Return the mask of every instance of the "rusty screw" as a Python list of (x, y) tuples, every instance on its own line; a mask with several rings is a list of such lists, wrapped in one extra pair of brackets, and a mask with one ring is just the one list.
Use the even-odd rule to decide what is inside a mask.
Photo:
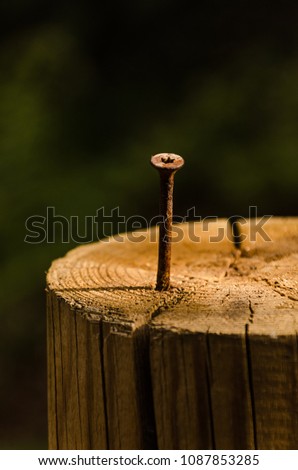
[(160, 225), (159, 238), (158, 268), (156, 290), (161, 291), (169, 289), (170, 283), (171, 244), (172, 234), (173, 201), (174, 176), (177, 170), (181, 168), (184, 164), (184, 160), (181, 156), (169, 153), (163, 153), (152, 156), (151, 163), (159, 172), (160, 176), (160, 212), (163, 218), (162, 224)]

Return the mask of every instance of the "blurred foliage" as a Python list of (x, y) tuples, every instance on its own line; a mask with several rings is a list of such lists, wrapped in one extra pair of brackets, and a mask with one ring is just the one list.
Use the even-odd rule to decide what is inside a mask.
[(44, 296), (45, 272), (52, 259), (63, 254), (74, 245), (61, 243), (32, 245), (24, 243), (26, 219), (34, 214), (45, 215), (47, 206), (55, 207), (56, 213), (68, 217), (78, 214), (83, 228), (84, 215), (94, 215), (97, 208), (104, 206), (107, 212), (118, 205), (123, 216), (138, 214), (150, 218), (158, 211), (158, 177), (149, 165), (150, 156), (163, 150), (182, 154), (186, 160), (185, 169), (178, 175), (175, 191), (175, 214), (185, 215), (187, 208), (195, 206), (198, 214), (228, 216), (233, 214), (248, 215), (248, 205), (258, 205), (259, 214), (297, 215), (298, 127), (298, 53), (297, 6), (292, 2), (284, 2), (281, 8), (267, 2), (211, 2), (195, 5), (187, 2), (146, 0), (142, 2), (101, 2), (96, 8), (89, 2), (74, 4), (30, 1), (25, 3), (16, 0), (2, 2), (0, 14), (1, 37), (0, 56), (0, 129), (1, 267), (0, 272), (1, 342), (1, 421), (0, 444), (2, 448), (46, 447), (45, 325)]

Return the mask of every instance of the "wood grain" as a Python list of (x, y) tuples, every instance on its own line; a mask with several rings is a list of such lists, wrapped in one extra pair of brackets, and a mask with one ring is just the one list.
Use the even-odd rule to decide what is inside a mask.
[(155, 229), (127, 234), (74, 249), (63, 258), (54, 261), (47, 275), (49, 444), (50, 448), (72, 449), (147, 449), (298, 449), (297, 347), (298, 293), (298, 218), (271, 218), (263, 226), (270, 241), (264, 241), (260, 235), (254, 236), (255, 221), (240, 223), (244, 241), (240, 250), (235, 250), (227, 221), (176, 225), (176, 238), (172, 251), (171, 289), (166, 292), (155, 292), (157, 257), (157, 234)]

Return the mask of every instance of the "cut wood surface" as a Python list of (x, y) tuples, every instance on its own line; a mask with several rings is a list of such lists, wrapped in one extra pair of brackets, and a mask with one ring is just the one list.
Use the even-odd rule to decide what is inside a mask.
[(272, 218), (262, 225), (268, 241), (255, 234), (256, 221), (239, 224), (243, 239), (241, 251), (234, 248), (230, 227), (226, 220), (182, 224), (174, 227), (172, 255), (171, 289), (165, 293), (155, 291), (157, 261), (157, 232), (155, 228), (119, 236), (76, 248), (60, 259), (54, 261), (47, 275), (49, 448), (57, 449), (298, 449), (298, 366), (297, 349), (298, 311), (298, 218)]

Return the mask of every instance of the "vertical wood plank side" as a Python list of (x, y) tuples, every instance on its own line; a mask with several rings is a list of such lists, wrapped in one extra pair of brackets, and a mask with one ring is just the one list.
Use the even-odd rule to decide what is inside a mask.
[(102, 369), (100, 349), (100, 323), (92, 323), (87, 319), (82, 317), (81, 313), (77, 312), (75, 318), (75, 326), (77, 358), (79, 411), (80, 413), (82, 436), (82, 449), (107, 449), (104, 396), (102, 378)]
[(255, 449), (254, 436), (254, 431), (247, 357), (245, 335), (245, 331), (242, 335), (230, 335), (208, 334), (208, 350), (209, 350), (212, 411), (214, 430), (214, 440), (216, 449)]
[(53, 317), (54, 313), (53, 311), (52, 294), (47, 291), (46, 301), (47, 299), (47, 387), (48, 395), (47, 399), (48, 405), (48, 448), (51, 450), (58, 450), (57, 422), (57, 406), (56, 399), (57, 401), (56, 390), (56, 363), (55, 340), (54, 321)]
[(91, 322), (82, 317), (81, 313), (70, 309), (66, 304), (52, 293), (48, 293), (48, 329), (47, 333), (48, 345), (48, 410), (49, 448), (54, 449), (107, 449), (104, 396), (102, 377), (102, 370), (100, 346), (100, 324)]
[(168, 409), (163, 406), (167, 401), (165, 386), (165, 371), (162, 362), (162, 349), (163, 343), (162, 332), (156, 329), (150, 328), (150, 363), (154, 410), (158, 450), (171, 449), (174, 447), (167, 447), (167, 443), (172, 439), (168, 438), (171, 433), (171, 424), (168, 418)]
[(147, 325), (137, 330), (134, 341), (134, 349), (136, 369), (137, 394), (138, 406), (142, 428), (143, 437), (142, 438), (144, 451), (149, 449), (153, 450), (158, 448), (157, 443), (155, 420), (154, 411), (151, 376), (150, 365), (149, 336), (149, 330)]
[(64, 387), (64, 381), (62, 359), (62, 340), (61, 335), (60, 312), (59, 300), (57, 298), (54, 293), (50, 293), (51, 297), (53, 320), (54, 343), (55, 359), (55, 363), (56, 405), (57, 445), (57, 450), (65, 449), (69, 449), (68, 442), (68, 438), (66, 420), (66, 405), (65, 403), (66, 399)]
[(212, 418), (210, 414), (210, 405), (208, 383), (206, 334), (191, 334), (181, 335), (177, 333), (163, 331), (153, 327), (151, 331), (151, 342), (150, 346), (152, 382), (158, 445), (158, 449), (212, 449), (213, 445), (212, 432)]
[[(135, 360), (135, 347), (133, 335), (129, 333), (119, 331), (119, 326), (111, 324), (107, 322), (103, 322), (103, 350), (106, 393), (107, 413), (109, 444), (110, 449), (144, 449), (144, 432), (142, 420), (142, 415), (139, 405), (139, 391)], [(143, 402), (142, 406), (146, 406)]]
[(78, 357), (76, 331), (76, 312), (70, 309), (68, 305), (64, 301), (59, 302), (60, 310), (60, 326), (62, 350), (62, 374), (63, 382), (64, 404), (64, 415), (59, 418), (66, 421), (67, 435), (67, 441), (68, 449), (78, 449), (83, 448), (82, 429), (82, 420), (80, 406), (78, 367)]
[(258, 335), (249, 335), (249, 340), (251, 359), (252, 377), (255, 403), (256, 421), (256, 431), (257, 445), (258, 449), (288, 450), (293, 449), (298, 449), (298, 411), (297, 407), (298, 399), (298, 370), (297, 346), (296, 335), (292, 335), (273, 337)]
[(74, 331), (75, 349), (76, 359), (74, 365), (76, 372), (77, 380), (76, 387), (73, 391), (77, 393), (78, 399), (79, 424), (80, 428), (80, 433), (81, 449), (90, 449), (91, 445), (91, 436), (89, 419), (88, 406), (89, 399), (87, 385), (88, 366), (87, 362), (88, 354), (87, 329), (87, 322), (82, 317), (79, 312), (73, 312), (74, 326)]
[(104, 375), (102, 357), (102, 349), (103, 345), (101, 343), (102, 340), (100, 331), (101, 329), (101, 323), (94, 323), (88, 322), (88, 326), (90, 342), (89, 356), (88, 389), (91, 391), (88, 397), (92, 397), (89, 402), (89, 406), (91, 437), (91, 449), (109, 449), (106, 416), (105, 385), (103, 379)]

